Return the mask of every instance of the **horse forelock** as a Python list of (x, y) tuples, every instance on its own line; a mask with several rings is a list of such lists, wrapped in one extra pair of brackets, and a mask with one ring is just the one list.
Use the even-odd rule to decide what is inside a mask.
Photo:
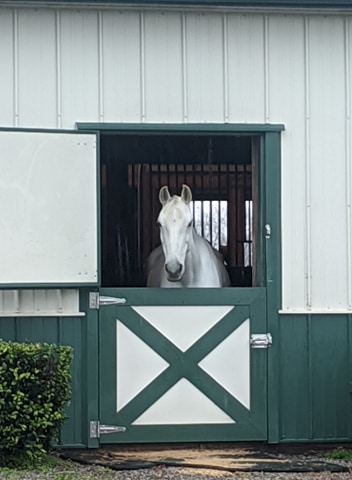
[(163, 207), (160, 213), (161, 213), (164, 218), (167, 219), (171, 218), (173, 221), (177, 220), (181, 220), (186, 214), (190, 212), (189, 208), (178, 195), (174, 195)]

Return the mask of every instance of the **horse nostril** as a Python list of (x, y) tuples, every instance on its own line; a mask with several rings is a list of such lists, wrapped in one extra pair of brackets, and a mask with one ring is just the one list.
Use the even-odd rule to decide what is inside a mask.
[(178, 263), (174, 264), (165, 264), (165, 269), (168, 274), (172, 276), (176, 276), (180, 274), (182, 270), (182, 264)]

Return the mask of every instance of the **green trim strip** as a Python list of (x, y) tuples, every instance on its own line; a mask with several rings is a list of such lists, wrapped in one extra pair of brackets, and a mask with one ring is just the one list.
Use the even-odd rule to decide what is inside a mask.
[(161, 134), (166, 132), (178, 134), (193, 133), (210, 133), (215, 134), (238, 133), (242, 133), (255, 134), (267, 132), (279, 132), (285, 130), (285, 126), (282, 124), (211, 124), (160, 124), (122, 123), (80, 123), (81, 122), (75, 124), (79, 131), (86, 130), (90, 131), (113, 132), (122, 132), (126, 134), (145, 133)]

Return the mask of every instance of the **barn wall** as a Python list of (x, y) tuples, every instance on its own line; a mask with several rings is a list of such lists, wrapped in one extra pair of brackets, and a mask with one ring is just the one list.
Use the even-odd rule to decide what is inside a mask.
[(282, 142), (283, 310), (288, 311), (348, 311), (352, 310), (351, 213), (351, 135), (350, 131), (351, 91), (352, 18), (335, 15), (269, 14), (175, 11), (100, 10), (0, 8), (0, 60), (2, 67), (0, 98), (0, 126), (29, 127), (74, 128), (76, 122), (233, 123), (283, 123), (286, 127)]
[[(282, 309), (271, 355), (269, 418), (272, 441), (352, 439), (350, 390), (352, 313), (351, 145), (352, 17), (332, 14), (263, 14), (259, 13), (168, 11), (113, 9), (109, 10), (50, 8), (27, 9), (0, 8), (0, 62), (2, 66), (0, 84), (0, 126), (73, 129), (76, 122), (197, 123), (283, 123), (286, 128), (282, 135)], [(65, 444), (87, 444), (86, 419), (96, 419), (96, 375), (91, 358), (84, 358), (85, 352), (95, 352), (94, 344), (83, 350), (80, 342), (95, 342), (89, 322), (97, 322), (86, 317), (58, 318), (5, 318), (0, 318), (0, 337), (21, 340), (65, 341), (76, 349), (73, 373), (74, 395), (69, 422), (63, 432)]]

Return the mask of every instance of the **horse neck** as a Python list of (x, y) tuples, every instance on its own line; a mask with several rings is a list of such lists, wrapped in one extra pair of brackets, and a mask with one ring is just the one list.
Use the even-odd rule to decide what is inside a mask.
[(204, 251), (204, 247), (206, 248), (205, 240), (198, 234), (194, 228), (192, 230), (192, 236), (191, 236), (188, 248), (188, 253), (190, 253), (193, 261), (198, 261), (201, 256), (202, 251)]

